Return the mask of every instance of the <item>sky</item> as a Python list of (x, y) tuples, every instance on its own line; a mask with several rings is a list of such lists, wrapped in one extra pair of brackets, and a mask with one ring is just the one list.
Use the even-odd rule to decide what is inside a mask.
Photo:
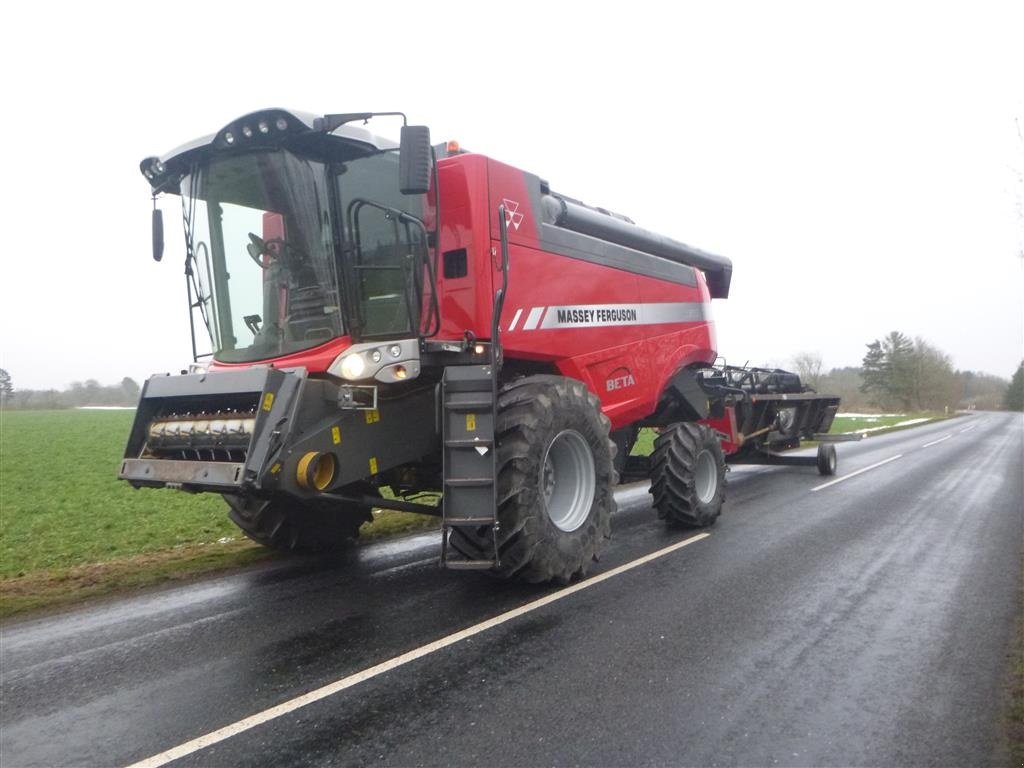
[(4, 11), (5, 45), (1, 48), (4, 168), (0, 190), (4, 224), (0, 303), (0, 362), (18, 389), (58, 388), (91, 378), (107, 384), (183, 368), (191, 359), (177, 199), (161, 200), (168, 232), (166, 257), (159, 265), (150, 259), (150, 194), (137, 163), (220, 128), (242, 114), (272, 106), (317, 113), (400, 110), (431, 129), (433, 141), (449, 140), (544, 177), (560, 192), (628, 215), (646, 228), (733, 259), (732, 295), (714, 303), (719, 351), (731, 363), (789, 365), (797, 353), (818, 353), (827, 368), (860, 364), (867, 343), (895, 329), (926, 340), (949, 355), (956, 368), (1010, 376), (1024, 356), (1024, 222), (1024, 3), (561, 2), (441, 3), (245, 2), (13, 4)]

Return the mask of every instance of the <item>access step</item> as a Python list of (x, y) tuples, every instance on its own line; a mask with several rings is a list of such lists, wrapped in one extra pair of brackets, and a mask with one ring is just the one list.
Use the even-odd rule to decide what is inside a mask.
[(495, 540), (493, 559), (466, 559), (448, 546), (448, 538), (452, 527), (495, 529), (496, 521), (496, 474), (495, 443), (496, 393), (492, 366), (471, 365), (446, 367), (442, 381), (442, 428), (444, 493), (442, 503), (443, 540), (442, 565), (448, 568), (468, 570), (494, 568), (498, 562)]

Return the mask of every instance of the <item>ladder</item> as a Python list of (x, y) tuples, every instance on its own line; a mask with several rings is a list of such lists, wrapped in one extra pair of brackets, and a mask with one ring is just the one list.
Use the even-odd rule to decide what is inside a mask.
[[(444, 488), (442, 506), (442, 525), (443, 531), (441, 565), (449, 569), (490, 569), (498, 566), (496, 477), (495, 422), (496, 407), (493, 366), (489, 365), (447, 366), (442, 381), (442, 423)], [(450, 530), (460, 527), (478, 529), (484, 527), (490, 528), (489, 545), (471, 559), (448, 546)]]

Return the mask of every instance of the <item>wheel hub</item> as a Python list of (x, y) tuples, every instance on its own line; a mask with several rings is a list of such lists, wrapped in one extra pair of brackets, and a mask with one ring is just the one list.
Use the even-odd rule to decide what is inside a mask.
[(584, 437), (576, 430), (565, 430), (556, 435), (547, 448), (541, 471), (541, 490), (546, 511), (551, 522), (562, 531), (571, 532), (583, 525), (590, 513), (596, 489), (596, 474), (593, 456)]
[(694, 491), (700, 503), (707, 504), (713, 499), (717, 490), (718, 476), (716, 463), (713, 455), (707, 450), (702, 450), (697, 457), (694, 469)]

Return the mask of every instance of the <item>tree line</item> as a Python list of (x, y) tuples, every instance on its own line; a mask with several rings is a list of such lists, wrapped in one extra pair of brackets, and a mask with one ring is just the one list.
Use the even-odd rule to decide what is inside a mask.
[(140, 386), (133, 378), (125, 377), (117, 384), (104, 386), (94, 379), (89, 379), (83, 382), (74, 382), (65, 390), (47, 389), (43, 390), (15, 389), (13, 379), (6, 370), (0, 368), (0, 401), (5, 409), (61, 409), (88, 406), (133, 406), (137, 404), (140, 392)]
[(897, 411), (934, 411), (962, 409), (994, 410), (999, 409), (1024, 410), (1024, 361), (1010, 380), (980, 372), (956, 370), (949, 356), (920, 337), (913, 339), (899, 331), (893, 331), (884, 337), (869, 342), (860, 367), (837, 368), (824, 373), (820, 354), (804, 353), (794, 358), (793, 365), (805, 383), (820, 392), (839, 395), (845, 411), (868, 410)]
[[(847, 367), (824, 370), (821, 355), (811, 352), (798, 354), (791, 363), (806, 385), (819, 392), (841, 396), (844, 411), (871, 410), (892, 410), (909, 411), (969, 409), (990, 410), (1002, 409), (1024, 411), (1024, 360), (1009, 380), (988, 373), (954, 370), (950, 357), (919, 337), (912, 340), (901, 332), (895, 331), (869, 343), (861, 367)], [(10, 409), (57, 409), (87, 406), (135, 406), (140, 394), (140, 385), (128, 376), (118, 384), (105, 386), (93, 379), (74, 383), (66, 390), (15, 390), (11, 376), (6, 370), (0, 368), (0, 404)]]

